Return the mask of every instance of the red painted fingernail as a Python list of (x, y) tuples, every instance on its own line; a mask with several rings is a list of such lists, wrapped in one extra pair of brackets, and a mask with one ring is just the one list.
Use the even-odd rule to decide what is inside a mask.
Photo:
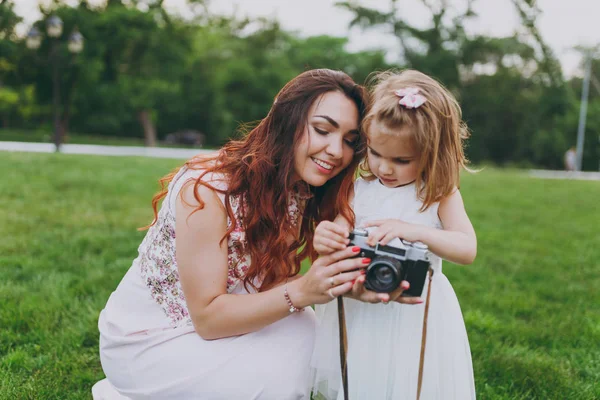
[(358, 252), (360, 251), (360, 247), (358, 246), (354, 246), (353, 248), (352, 246), (352, 251), (354, 252)]
[(369, 258), (363, 258), (362, 263), (365, 264), (369, 264), (371, 261), (371, 259)]
[(366, 273), (366, 269), (365, 271), (364, 269), (360, 271), (362, 275), (365, 275)]

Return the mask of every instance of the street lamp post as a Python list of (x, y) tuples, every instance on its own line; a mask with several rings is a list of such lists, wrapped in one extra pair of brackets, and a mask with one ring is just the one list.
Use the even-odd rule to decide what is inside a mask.
[[(59, 152), (63, 140), (60, 119), (60, 46), (59, 39), (63, 32), (63, 21), (57, 16), (53, 15), (47, 21), (47, 34), (52, 40), (50, 52), (50, 58), (52, 69), (52, 105), (54, 125), (54, 141), (56, 152)], [(80, 32), (76, 29), (68, 36), (68, 50), (74, 54), (80, 53), (83, 49), (84, 39)], [(28, 48), (35, 50), (40, 47), (42, 40), (42, 34), (36, 27), (32, 27), (27, 36), (26, 43)]]
[(582, 170), (583, 151), (585, 132), (586, 118), (588, 101), (592, 59), (591, 54), (586, 54), (585, 59), (585, 71), (582, 89), (580, 111), (577, 136), (576, 159), (577, 159), (576, 166), (577, 172)]

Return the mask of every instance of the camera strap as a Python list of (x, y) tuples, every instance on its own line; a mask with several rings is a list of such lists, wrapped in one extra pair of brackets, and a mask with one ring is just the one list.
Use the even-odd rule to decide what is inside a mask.
[(342, 379), (343, 388), (344, 396), (344, 400), (348, 400), (348, 387), (347, 364), (347, 348), (348, 350), (347, 336), (344, 306), (343, 300), (343, 296), (339, 296), (337, 299), (338, 307), (339, 336), (340, 349), (340, 360)]
[(428, 277), (428, 286), (424, 313), (422, 331), (422, 338), (420, 355), (419, 366), (418, 378), (417, 391), (417, 395), (416, 399), (419, 400), (421, 392), (423, 375), (424, 362), (425, 350), (426, 346), (427, 328), (428, 313), (429, 309), (431, 291), (432, 279), (434, 271), (430, 266)]
[[(338, 309), (339, 334), (340, 352), (340, 360), (344, 400), (349, 400), (348, 387), (347, 351), (348, 347), (343, 296), (337, 297)], [(432, 282), (432, 278), (434, 273), (433, 269), (429, 267), (428, 276), (428, 284), (423, 321), (422, 332), (421, 350), (420, 353), (417, 392), (417, 400), (419, 400), (421, 392), (423, 376), (425, 350), (426, 348), (427, 324), (430, 300)]]

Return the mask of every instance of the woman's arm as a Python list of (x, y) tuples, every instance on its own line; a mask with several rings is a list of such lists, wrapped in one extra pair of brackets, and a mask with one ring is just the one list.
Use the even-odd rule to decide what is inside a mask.
[[(258, 330), (289, 315), (289, 307), (284, 296), (284, 287), (280, 286), (261, 293), (241, 295), (227, 294), (228, 258), (227, 240), (219, 243), (226, 232), (227, 216), (225, 208), (215, 193), (208, 188), (200, 185), (198, 192), (204, 203), (204, 208), (193, 213), (198, 204), (193, 195), (194, 185), (186, 185), (177, 199), (176, 212), (176, 255), (180, 278), (191, 319), (198, 334), (207, 340), (243, 334)], [(353, 280), (359, 275), (360, 271), (349, 272), (363, 265), (360, 259), (345, 259), (353, 254), (350, 248), (316, 260), (307, 275), (287, 283), (289, 296), (296, 307), (301, 308), (317, 303), (325, 303), (332, 299), (326, 292), (331, 288), (334, 296), (340, 295), (351, 289)], [(335, 287), (330, 286), (329, 279), (335, 275)]]

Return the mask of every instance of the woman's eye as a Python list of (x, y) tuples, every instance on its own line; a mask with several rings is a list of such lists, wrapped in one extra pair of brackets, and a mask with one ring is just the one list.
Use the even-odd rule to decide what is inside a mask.
[(321, 135), (326, 135), (329, 133), (326, 131), (322, 130), (315, 127), (316, 128), (314, 128), (317, 133)]
[(350, 139), (348, 138), (349, 139), (344, 139), (344, 141), (347, 145), (351, 146), (355, 146), (357, 143), (357, 139), (355, 138)]

